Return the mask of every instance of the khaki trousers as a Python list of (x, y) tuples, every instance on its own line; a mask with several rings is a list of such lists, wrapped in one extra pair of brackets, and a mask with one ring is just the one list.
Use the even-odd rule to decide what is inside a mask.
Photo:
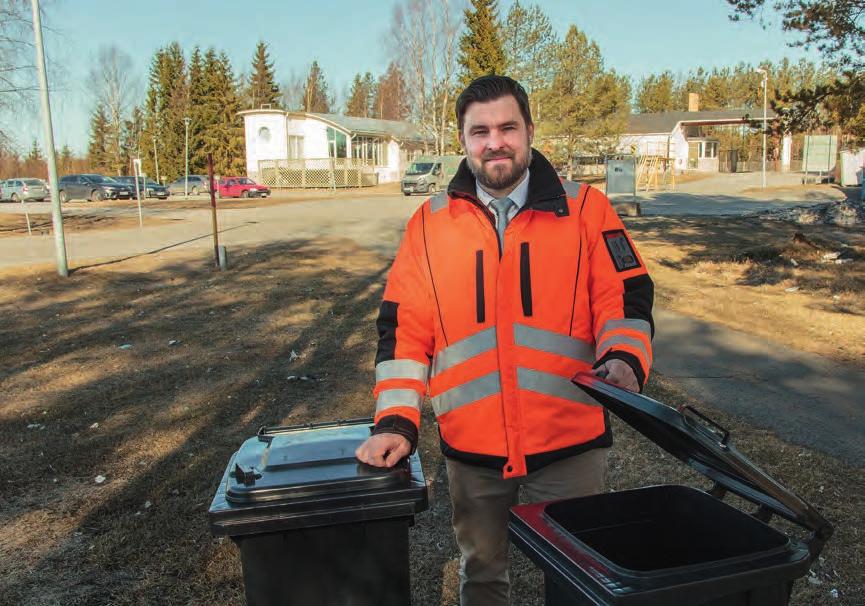
[(503, 479), (501, 471), (467, 464), (448, 458), (446, 462), (453, 509), (453, 525), (457, 542), (461, 552), (460, 569), (460, 606), (505, 606), (509, 604), (510, 584), (508, 570), (509, 541), (508, 536), (508, 509), (519, 502), (520, 490), (522, 486), (523, 502), (529, 503), (597, 494), (604, 490), (608, 447), (589, 451), (551, 464), (524, 477)]

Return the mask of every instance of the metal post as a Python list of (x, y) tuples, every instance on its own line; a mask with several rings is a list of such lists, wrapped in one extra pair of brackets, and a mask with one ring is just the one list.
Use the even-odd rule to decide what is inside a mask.
[(24, 211), (28, 232), (28, 236), (32, 236), (32, 232), (31, 223), (28, 210), (25, 203), (23, 197), (20, 200), (20, 202)]
[(60, 276), (68, 277), (68, 269), (61, 207), (59, 197), (58, 178), (53, 130), (48, 89), (42, 34), (39, 0), (31, 0), (39, 82), (45, 143), (47, 150), (47, 158), (52, 204), (52, 216), (57, 262), (57, 269)]
[(215, 191), (214, 174), (212, 154), (209, 153), (207, 158), (208, 166), (209, 190), (211, 200), (213, 240), (214, 244), (214, 260), (217, 267), (220, 267), (219, 256), (219, 245), (217, 220)]
[(157, 138), (156, 135), (153, 135), (154, 163), (155, 161), (156, 178), (157, 182), (161, 184), (160, 174), (159, 171), (158, 158), (156, 142)]
[(767, 151), (767, 90), (768, 72), (764, 75), (763, 82), (764, 103), (763, 112), (763, 146), (762, 169), (762, 187), (766, 189), (766, 173)]
[[(133, 158), (133, 167), (136, 189), (136, 194), (139, 218), (139, 226), (143, 228), (143, 217), (141, 203), (141, 189), (139, 186), (139, 180), (142, 176), (141, 167), (141, 158)], [(146, 193), (146, 180), (143, 180), (140, 186), (144, 187)]]
[(184, 191), (185, 197), (188, 197), (188, 131), (190, 120), (191, 120), (189, 116), (184, 117), (185, 131), (185, 170), (184, 187)]
[(764, 68), (757, 68), (755, 71), (762, 74), (763, 78), (762, 82), (763, 86), (763, 95), (764, 99), (763, 108), (763, 132), (762, 143), (763, 147), (762, 152), (762, 187), (764, 190), (767, 186), (766, 175), (767, 146), (767, 92), (768, 70)]

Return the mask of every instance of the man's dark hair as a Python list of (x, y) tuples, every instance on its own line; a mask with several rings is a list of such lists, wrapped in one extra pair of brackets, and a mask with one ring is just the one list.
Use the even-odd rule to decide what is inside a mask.
[(510, 77), (498, 75), (487, 75), (475, 79), (464, 89), (457, 99), (456, 104), (456, 114), (458, 122), (458, 128), (462, 133), (465, 112), (470, 104), (476, 102), (489, 102), (508, 95), (514, 96), (527, 126), (533, 124), (528, 96), (524, 88), (516, 81)]

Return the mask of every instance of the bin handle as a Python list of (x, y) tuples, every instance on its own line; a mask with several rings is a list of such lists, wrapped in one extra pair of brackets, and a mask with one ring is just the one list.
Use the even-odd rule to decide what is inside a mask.
[(298, 431), (331, 427), (338, 427), (350, 425), (368, 424), (372, 424), (373, 418), (364, 417), (366, 418), (346, 419), (341, 419), (336, 421), (312, 423), (306, 423), (289, 426), (268, 426), (264, 425), (260, 427), (257, 433), (257, 437), (259, 441), (268, 442), (272, 441), (274, 434), (287, 432)]
[[(691, 414), (697, 417), (703, 421), (708, 425), (720, 431), (722, 435), (719, 444), (726, 449), (730, 434), (730, 431), (689, 405), (681, 405), (678, 409), (683, 418), (687, 421), (689, 421), (688, 414)], [(698, 424), (697, 427), (701, 427)]]

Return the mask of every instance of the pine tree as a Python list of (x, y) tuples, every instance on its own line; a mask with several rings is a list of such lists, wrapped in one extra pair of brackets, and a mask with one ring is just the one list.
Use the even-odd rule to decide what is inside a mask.
[(71, 172), (71, 167), (73, 156), (72, 152), (68, 145), (69, 144), (64, 144), (60, 152), (58, 159), (59, 164), (58, 169), (62, 175)]
[(544, 96), (545, 118), (541, 125), (542, 133), (553, 137), (561, 142), (559, 149), (553, 150), (553, 159), (568, 166), (568, 178), (572, 176), (574, 156), (578, 154), (596, 155), (613, 146), (615, 138), (624, 130), (630, 109), (628, 100), (630, 93), (626, 79), (605, 70), (599, 47), (575, 26), (571, 25), (564, 40), (559, 46), (554, 59), (554, 79), (550, 89)]
[(464, 10), (466, 29), (459, 42), (459, 64), (461, 68), (461, 81), (463, 85), (467, 85), (474, 79), (481, 76), (491, 74), (503, 74), (506, 66), (497, 14), (497, 0), (471, 0), (471, 7)]
[(205, 174), (207, 170), (206, 158), (208, 151), (213, 152), (212, 147), (208, 148), (206, 137), (207, 131), (217, 123), (217, 109), (212, 97), (214, 75), (209, 72), (215, 70), (216, 62), (215, 50), (211, 49), (207, 51), (206, 57), (202, 57), (199, 47), (195, 47), (190, 58), (188, 74), (189, 80), (188, 115), (190, 119), (188, 131), (189, 135), (189, 174)]
[(637, 111), (644, 113), (671, 111), (677, 109), (675, 94), (675, 80), (671, 72), (667, 71), (657, 75), (652, 74), (642, 79), (638, 87), (636, 98)]
[(144, 153), (143, 168), (148, 175), (156, 176), (154, 156), (154, 137), (159, 167), (159, 176), (164, 180), (170, 180), (182, 175), (184, 163), (184, 119), (187, 107), (187, 96), (186, 65), (179, 43), (175, 42), (162, 49), (157, 50), (151, 63), (148, 92), (145, 107), (146, 120), (143, 135), (142, 148), (146, 147), (148, 152)]
[(215, 158), (217, 148), (221, 144), (219, 130), (221, 115), (220, 101), (217, 97), (217, 92), (221, 85), (222, 69), (216, 51), (211, 47), (205, 52), (202, 69), (202, 75), (200, 109), (197, 113), (196, 121), (201, 130), (200, 135), (201, 143), (190, 147), (190, 166), (199, 166), (202, 174), (207, 173), (207, 155), (212, 154)]
[(409, 116), (408, 92), (404, 76), (396, 63), (391, 62), (385, 74), (380, 77), (376, 85), (372, 108), (372, 114), (375, 118), (403, 121)]
[(140, 158), (142, 153), (142, 131), (144, 124), (144, 115), (142, 109), (138, 106), (134, 106), (131, 111), (129, 118), (124, 121), (122, 135), (122, 151), (124, 159), (124, 174), (133, 174), (132, 158)]
[(374, 100), (375, 90), (375, 83), (371, 73), (367, 72), (362, 78), (360, 74), (355, 75), (346, 103), (345, 115), (349, 116), (364, 117), (370, 117), (372, 114), (372, 105)]
[(215, 174), (224, 175), (241, 175), (246, 173), (245, 160), (245, 144), (242, 118), (237, 114), (241, 109), (237, 88), (230, 61), (223, 51), (217, 58), (214, 71), (214, 84), (213, 97), (217, 104), (218, 109), (215, 126), (213, 130), (213, 157)]
[(549, 18), (538, 4), (526, 7), (516, 0), (508, 12), (502, 31), (502, 43), (507, 65), (507, 73), (523, 85), (530, 95), (549, 86), (552, 79), (551, 60), (557, 40)]
[(732, 108), (730, 87), (731, 81), (731, 75), (728, 68), (719, 69), (714, 68), (707, 79), (701, 96), (700, 105), (700, 110), (720, 110)]
[(307, 77), (303, 95), (303, 111), (314, 113), (330, 113), (330, 100), (328, 94), (328, 87), (321, 69), (315, 59), (311, 66)]
[(255, 51), (252, 66), (252, 72), (249, 77), (248, 95), (250, 108), (259, 108), (264, 104), (269, 104), (274, 108), (278, 107), (281, 94), (275, 79), (273, 63), (269, 61), (266, 42), (259, 41)]
[(97, 104), (96, 108), (91, 116), (90, 131), (90, 138), (88, 148), (88, 159), (91, 169), (96, 172), (105, 172), (108, 167), (108, 158), (106, 144), (106, 132), (108, 128), (108, 120), (104, 108), (101, 104)]
[(27, 161), (36, 161), (36, 162), (44, 160), (43, 156), (38, 144), (37, 140), (34, 138), (29, 152), (26, 158)]

